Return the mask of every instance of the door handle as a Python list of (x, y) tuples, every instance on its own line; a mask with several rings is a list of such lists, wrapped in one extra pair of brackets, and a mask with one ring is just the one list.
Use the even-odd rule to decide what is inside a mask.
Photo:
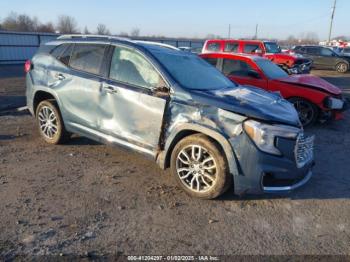
[(62, 74), (56, 74), (55, 78), (56, 76), (56, 80), (57, 79), (61, 81), (65, 79), (65, 76)]
[(106, 90), (106, 92), (111, 93), (118, 93), (117, 88), (113, 86), (106, 83), (102, 83), (102, 88)]

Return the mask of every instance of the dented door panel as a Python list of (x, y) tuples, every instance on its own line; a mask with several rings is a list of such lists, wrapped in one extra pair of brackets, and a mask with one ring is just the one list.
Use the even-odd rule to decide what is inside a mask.
[[(139, 145), (153, 151), (157, 151), (158, 147), (166, 101), (166, 98), (160, 98), (155, 96), (146, 90), (142, 90), (112, 81), (109, 81), (103, 84), (106, 88), (101, 88), (100, 101), (100, 110), (101, 114), (100, 121), (100, 128), (102, 132), (125, 140), (130, 143)], [(110, 91), (108, 87), (109, 87), (115, 91)]]

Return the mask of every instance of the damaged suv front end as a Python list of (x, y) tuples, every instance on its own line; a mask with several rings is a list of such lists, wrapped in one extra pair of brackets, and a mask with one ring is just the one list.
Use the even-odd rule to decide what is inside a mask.
[[(290, 191), (303, 185), (312, 177), (312, 168), (314, 164), (313, 149), (314, 137), (305, 135), (300, 123), (296, 112), (292, 105), (277, 94), (266, 92), (260, 89), (246, 86), (238, 86), (234, 89), (215, 91), (211, 93), (215, 96), (220, 98), (222, 102), (218, 101), (212, 104), (220, 107), (219, 112), (216, 117), (217, 129), (226, 136), (232, 149), (234, 165), (231, 170), (234, 182), (234, 189), (236, 194), (257, 194)], [(201, 98), (196, 97), (197, 101), (203, 103)]]
[[(313, 147), (314, 137), (305, 136), (297, 113), (293, 105), (276, 93), (267, 92), (258, 88), (247, 86), (240, 86), (232, 83), (222, 88), (213, 87), (204, 83), (197, 84), (207, 78), (201, 74), (202, 79), (196, 81), (197, 87), (188, 84), (193, 77), (199, 77), (196, 71), (186, 67), (192, 63), (190, 57), (179, 57), (186, 55), (176, 54), (171, 59), (165, 58), (156, 51), (152, 51), (176, 81), (170, 101), (167, 117), (167, 127), (164, 137), (164, 147), (157, 160), (161, 167), (165, 168), (171, 165), (170, 155), (174, 145), (185, 136), (195, 133), (202, 133), (220, 145), (222, 153), (225, 157), (233, 180), (235, 194), (260, 194), (274, 192), (290, 191), (303, 185), (311, 178), (314, 163), (313, 154)], [(188, 59), (185, 64), (180, 61)]]

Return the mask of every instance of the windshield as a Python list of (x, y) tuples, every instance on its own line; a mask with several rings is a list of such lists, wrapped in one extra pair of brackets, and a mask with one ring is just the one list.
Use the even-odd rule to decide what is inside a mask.
[(232, 87), (237, 86), (218, 71), (218, 70), (207, 62), (200, 58), (196, 55), (183, 53), (184, 52), (169, 52), (150, 50), (154, 55), (163, 65), (179, 84), (188, 89), (209, 90), (225, 88)]
[(266, 50), (266, 52), (269, 53), (281, 53), (281, 49), (279, 45), (277, 43), (271, 42), (266, 42), (264, 43)]
[(272, 62), (268, 60), (258, 59), (260, 60), (256, 61), (257, 64), (267, 77), (271, 79), (276, 79), (288, 77), (288, 74), (278, 66)]

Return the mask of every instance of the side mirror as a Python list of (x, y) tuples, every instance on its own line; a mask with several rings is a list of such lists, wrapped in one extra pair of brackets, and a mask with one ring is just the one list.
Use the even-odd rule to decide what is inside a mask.
[(248, 72), (248, 76), (253, 78), (260, 79), (260, 75), (257, 71), (253, 70), (249, 70)]
[(253, 52), (258, 55), (262, 55), (263, 53), (261, 49), (258, 49)]
[(158, 87), (153, 87), (151, 90), (158, 95), (162, 96), (167, 95), (170, 93), (170, 89), (166, 86), (160, 86)]

